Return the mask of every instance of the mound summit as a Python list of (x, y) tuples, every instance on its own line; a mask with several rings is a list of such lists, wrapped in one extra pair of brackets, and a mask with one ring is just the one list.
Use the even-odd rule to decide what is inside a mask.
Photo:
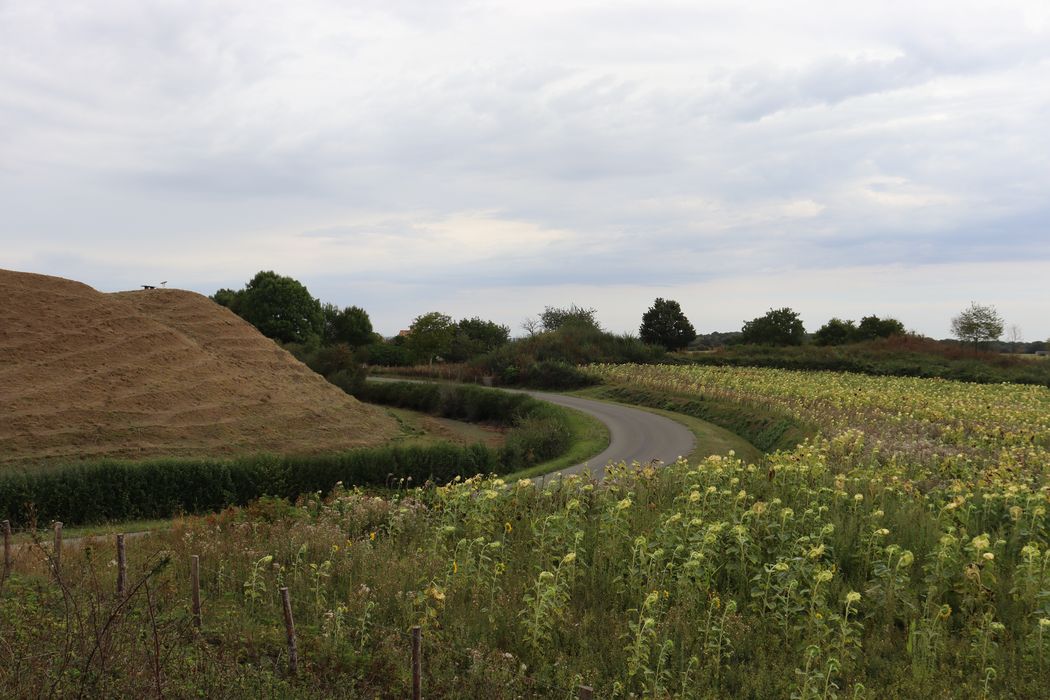
[(103, 458), (222, 457), (259, 453), (292, 454), (327, 452), (382, 443), (395, 433), (394, 421), (382, 411), (354, 399), (319, 376), (229, 310), (196, 293), (171, 288), (106, 294), (69, 279), (0, 270), (0, 464), (66, 463)]

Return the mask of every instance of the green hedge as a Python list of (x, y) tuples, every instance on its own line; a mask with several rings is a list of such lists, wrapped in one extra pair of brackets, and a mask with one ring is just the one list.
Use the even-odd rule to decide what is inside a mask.
[(231, 460), (161, 460), (142, 462), (103, 461), (41, 471), (0, 473), (0, 519), (10, 519), (15, 526), (58, 519), (70, 525), (114, 520), (169, 517), (175, 514), (214, 511), (230, 505), (242, 505), (263, 495), (293, 498), (301, 493), (330, 490), (339, 480), (348, 485), (393, 485), (406, 478), (418, 485), (430, 480), (444, 484), (455, 476), (510, 471), (499, 462), (499, 453), (483, 445), (461, 446), (442, 444), (423, 447), (399, 446), (359, 449), (333, 455), (276, 457), (267, 455)]
[(572, 432), (565, 410), (523, 394), (466, 385), (454, 385), (418, 382), (386, 382), (372, 381), (355, 390), (354, 395), (362, 401), (404, 408), (439, 416), (471, 422), (487, 422), (509, 427), (504, 446), (498, 451), (497, 460), (503, 472), (521, 469), (557, 457), (570, 448), (572, 441)]
[(230, 460), (201, 460), (169, 459), (133, 462), (111, 460), (37, 470), (0, 472), (0, 519), (8, 519), (16, 526), (60, 520), (69, 525), (116, 520), (162, 518), (181, 513), (201, 513), (247, 503), (262, 496), (294, 497), (304, 493), (329, 490), (340, 480), (346, 485), (393, 486), (403, 479), (417, 485), (430, 481), (446, 483), (454, 477), (486, 473), (508, 473), (555, 457), (567, 451), (573, 438), (563, 410), (525, 395), (471, 387), (456, 387), (403, 382), (391, 383), (369, 382), (358, 394), (368, 400), (465, 420), (492, 422), (510, 427), (503, 449), (493, 449), (481, 444), (467, 445), (391, 446), (353, 450), (337, 454), (310, 456), (256, 456)]

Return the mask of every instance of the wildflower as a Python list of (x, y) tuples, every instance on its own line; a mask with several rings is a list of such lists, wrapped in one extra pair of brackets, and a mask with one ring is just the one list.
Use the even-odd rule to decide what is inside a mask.
[(1050, 618), (1040, 618), (1039, 623), (1040, 628), (1050, 628)]
[(783, 573), (788, 571), (790, 567), (787, 563), (783, 562), (778, 562), (773, 566), (773, 570), (779, 572)]
[(904, 568), (908, 567), (912, 565), (914, 561), (914, 557), (913, 553), (909, 550), (905, 550), (902, 554), (898, 562), (898, 568)]
[(886, 536), (890, 534), (890, 530), (889, 530), (885, 528), (882, 528), (875, 531), (875, 535), (880, 536)]
[(1021, 507), (1014, 505), (1009, 509), (1009, 513), (1012, 520), (1017, 521), (1022, 517), (1023, 511)]
[(534, 484), (531, 479), (521, 479), (515, 484), (519, 488), (525, 488), (530, 487)]
[(828, 582), (832, 580), (833, 576), (832, 572), (829, 570), (821, 570), (816, 573), (815, 580), (818, 582)]
[(850, 604), (856, 603), (860, 601), (862, 596), (859, 592), (853, 591), (847, 592), (846, 599), (847, 603)]
[(982, 556), (985, 560), (990, 561), (994, 560), (995, 556), (994, 553), (990, 552), (984, 552)]
[(370, 541), (375, 541), (376, 537), (376, 531), (372, 531), (369, 536)]
[(569, 552), (563, 557), (562, 562), (563, 565), (567, 564), (571, 564), (575, 561), (576, 557), (576, 552)]
[(458, 564), (454, 559), (453, 564), (453, 574), (457, 574), (458, 572)]
[(631, 499), (628, 497), (623, 499), (617, 503), (617, 510), (620, 511), (625, 510), (631, 507), (632, 503)]
[(864, 496), (860, 493), (856, 493), (853, 498), (855, 502), (859, 503), (863, 501), (864, 500)]
[(823, 555), (825, 551), (825, 546), (822, 542), (819, 546), (811, 548), (809, 551), (808, 556), (813, 559), (817, 559)]
[(987, 534), (983, 534), (973, 538), (970, 545), (978, 552), (988, 549), (991, 540)]
[(509, 534), (512, 532), (513, 528), (512, 524), (508, 521), (503, 524), (505, 525), (504, 526), (505, 534)]
[(699, 491), (693, 490), (689, 496), (689, 500), (691, 503), (695, 503), (699, 501), (701, 497)]

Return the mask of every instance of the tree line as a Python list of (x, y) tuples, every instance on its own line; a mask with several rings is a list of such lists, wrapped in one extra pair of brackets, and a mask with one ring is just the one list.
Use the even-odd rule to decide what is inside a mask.
[[(698, 342), (697, 331), (676, 300), (657, 298), (642, 316), (637, 336), (612, 334), (601, 327), (595, 309), (571, 304), (566, 307), (547, 306), (540, 314), (523, 322), (525, 337), (511, 340), (509, 326), (477, 317), (457, 319), (436, 310), (418, 315), (407, 330), (388, 340), (374, 331), (368, 312), (357, 306), (342, 307), (315, 299), (301, 282), (272, 271), (260, 271), (239, 290), (219, 289), (211, 299), (228, 308), (283, 345), (316, 370), (328, 377), (343, 372), (340, 383), (354, 383), (362, 363), (391, 366), (445, 362), (473, 362), (485, 371), (506, 376), (511, 382), (530, 367), (535, 371), (544, 363), (579, 364), (595, 361), (653, 361), (663, 352), (683, 350)], [(869, 315), (858, 320), (833, 318), (813, 333), (808, 333), (798, 312), (784, 306), (744, 322), (739, 332), (704, 336), (722, 345), (728, 342), (751, 345), (796, 346), (810, 343), (821, 346), (836, 346), (906, 335), (905, 326), (899, 319)], [(977, 347), (1002, 337), (1005, 323), (994, 307), (973, 303), (952, 319), (952, 332), (959, 341)], [(1019, 340), (1019, 329), (1011, 328), (1012, 340)]]

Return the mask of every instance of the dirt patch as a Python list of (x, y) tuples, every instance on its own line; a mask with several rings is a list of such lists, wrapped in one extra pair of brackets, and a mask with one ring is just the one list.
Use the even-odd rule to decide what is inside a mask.
[(105, 295), (81, 283), (54, 277), (0, 270), (0, 453), (0, 464), (69, 462), (106, 457), (127, 458), (229, 456), (257, 453), (312, 453), (379, 444), (396, 434), (396, 423), (381, 410), (357, 401), (318, 376), (229, 310), (196, 293), (166, 288)]

